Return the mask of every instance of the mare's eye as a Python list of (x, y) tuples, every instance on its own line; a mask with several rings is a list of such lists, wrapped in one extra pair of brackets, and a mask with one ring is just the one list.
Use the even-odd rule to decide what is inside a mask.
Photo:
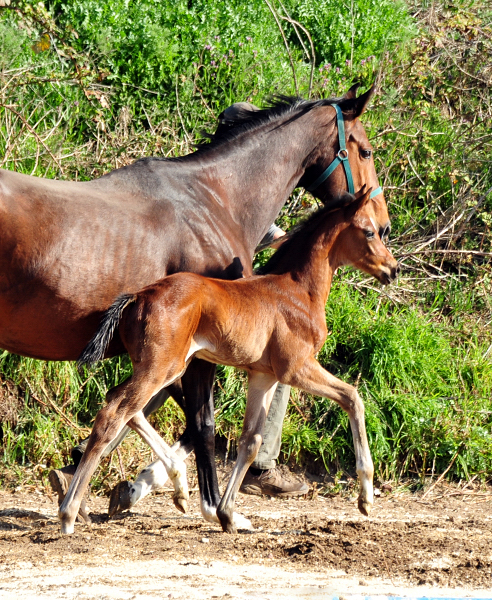
[(361, 150), (360, 152), (362, 157), (366, 159), (369, 159), (372, 155), (372, 151), (370, 150)]
[(375, 237), (375, 233), (371, 230), (366, 230), (365, 233), (366, 238), (369, 240), (373, 239)]

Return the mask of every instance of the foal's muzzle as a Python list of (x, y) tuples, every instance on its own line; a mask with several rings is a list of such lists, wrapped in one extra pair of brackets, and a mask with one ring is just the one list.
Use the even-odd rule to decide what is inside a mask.
[(387, 267), (388, 270), (383, 270), (379, 279), (379, 280), (383, 285), (387, 285), (393, 282), (398, 276), (400, 272), (401, 268), (400, 263), (395, 263), (397, 264), (391, 267)]

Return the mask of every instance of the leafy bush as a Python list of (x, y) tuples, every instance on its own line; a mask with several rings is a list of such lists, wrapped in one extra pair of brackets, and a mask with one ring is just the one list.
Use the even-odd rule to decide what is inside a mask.
[[(382, 291), (364, 277), (350, 273), (337, 277), (327, 308), (327, 320), (331, 333), (319, 359), (336, 375), (357, 384), (366, 404), (367, 427), (378, 476), (385, 479), (417, 474), (422, 480), (451, 466), (450, 476), (486, 478), (492, 467), (491, 420), (491, 348), (488, 330), (492, 318), (490, 253), (492, 216), (491, 124), (491, 14), (485, 2), (433, 3), (360, 0), (342, 4), (329, 0), (226, 1), (114, 0), (54, 0), (33, 4), (20, 0), (0, 14), (0, 167), (51, 178), (90, 179), (146, 155), (170, 156), (190, 152), (203, 129), (214, 129), (218, 113), (234, 101), (249, 100), (261, 105), (271, 93), (339, 95), (357, 78), (368, 87), (380, 68), (382, 93), (363, 119), (376, 153), (378, 171), (393, 218), (392, 246), (405, 268), (398, 284)], [(0, 377), (10, 382), (0, 388), (22, 406), (18, 418), (2, 423), (2, 449), (7, 467), (3, 478), (39, 478), (43, 468), (62, 465), (76, 439), (85, 435), (106, 390), (131, 372), (126, 358), (105, 362), (93, 373), (79, 374), (71, 364), (45, 363), (3, 354), (0, 359)], [(335, 404), (294, 391), (284, 429), (283, 458), (312, 464), (313, 460), (336, 471), (353, 469), (353, 445), (347, 417)], [(243, 375), (222, 367), (216, 388), (218, 432), (227, 439), (230, 452), (240, 432), (245, 399)], [(179, 412), (171, 402), (152, 421), (171, 440), (183, 426)], [(150, 452), (134, 438), (124, 443), (123, 458), (132, 474), (150, 459)], [(295, 194), (278, 221), (288, 229), (314, 200), (302, 192)], [(121, 475), (111, 458), (107, 459), (98, 484), (102, 488)], [(315, 48), (312, 62), (310, 38)]]

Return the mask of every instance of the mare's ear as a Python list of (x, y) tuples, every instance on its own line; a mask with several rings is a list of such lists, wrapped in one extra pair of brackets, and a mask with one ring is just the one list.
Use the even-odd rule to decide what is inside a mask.
[(375, 91), (375, 84), (366, 92), (358, 97), (355, 96), (359, 84), (354, 84), (342, 98), (343, 99), (338, 103), (342, 111), (347, 118), (354, 119), (362, 115)]
[(356, 82), (356, 83), (352, 85), (348, 91), (342, 96), (341, 100), (351, 100), (356, 98), (358, 88), (362, 85), (358, 82)]

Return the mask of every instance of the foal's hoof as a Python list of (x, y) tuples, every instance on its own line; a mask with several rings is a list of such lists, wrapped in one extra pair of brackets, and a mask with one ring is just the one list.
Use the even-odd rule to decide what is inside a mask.
[(358, 502), (358, 506), (359, 510), (364, 516), (368, 516), (371, 511), (372, 507), (372, 503), (366, 501), (359, 497)]
[(176, 508), (183, 513), (186, 513), (188, 509), (188, 503), (187, 498), (184, 497), (180, 495), (174, 495), (173, 497), (173, 501)]
[(131, 505), (131, 495), (130, 495), (132, 484), (127, 481), (121, 481), (115, 486), (111, 492), (108, 510), (109, 518), (120, 512), (130, 509)]

